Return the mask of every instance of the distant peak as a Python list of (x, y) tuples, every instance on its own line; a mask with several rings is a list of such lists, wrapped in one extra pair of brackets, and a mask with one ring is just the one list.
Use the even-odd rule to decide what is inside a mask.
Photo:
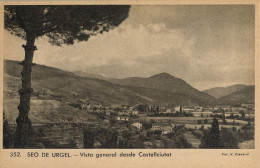
[(162, 78), (171, 78), (175, 77), (165, 72), (162, 72), (164, 73), (160, 73), (152, 76), (149, 78), (159, 78), (157, 77)]

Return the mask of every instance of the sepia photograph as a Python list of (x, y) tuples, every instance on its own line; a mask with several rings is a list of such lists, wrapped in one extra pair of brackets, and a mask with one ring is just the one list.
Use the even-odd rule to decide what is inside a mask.
[(3, 58), (3, 149), (189, 149), (255, 149), (255, 41), (255, 4), (195, 4), (183, 5), (179, 4), (163, 5), (156, 4), (152, 5), (125, 4), (119, 5), (102, 5), (4, 5)]

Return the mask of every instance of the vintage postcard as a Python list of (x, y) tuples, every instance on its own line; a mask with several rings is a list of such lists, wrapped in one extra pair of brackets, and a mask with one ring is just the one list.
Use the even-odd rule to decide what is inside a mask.
[(242, 1), (5, 1), (1, 2), (1, 40), (0, 44), (1, 58), (1, 113), (0, 168), (25, 167), (138, 167), (144, 168), (163, 167), (190, 167), (207, 168), (211, 167), (226, 168), (260, 168), (259, 133), (259, 54), (259, 1)]

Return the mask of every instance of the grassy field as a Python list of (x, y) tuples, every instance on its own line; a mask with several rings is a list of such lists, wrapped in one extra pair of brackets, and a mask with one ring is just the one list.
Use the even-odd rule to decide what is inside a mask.
[(150, 121), (152, 120), (160, 122), (166, 122), (177, 123), (181, 124), (182, 123), (191, 124), (195, 123), (196, 123), (196, 125), (198, 120), (205, 121), (203, 120), (207, 119), (209, 123), (212, 122), (213, 118), (209, 118), (197, 117), (145, 117), (141, 119), (144, 119), (142, 120)]
[[(199, 125), (205, 125), (204, 120), (207, 119), (207, 121), (206, 125), (211, 125), (212, 121), (213, 123), (213, 118), (211, 117), (206, 118), (202, 117), (145, 117), (141, 119), (147, 121), (145, 122), (149, 122), (152, 120), (156, 122), (166, 122), (172, 124), (191, 124), (198, 125), (198, 120), (201, 120), (201, 124)], [(223, 127), (221, 126), (228, 128), (236, 127), (238, 129), (245, 125), (249, 123), (247, 121), (237, 120), (230, 119), (226, 119), (227, 123), (227, 125), (225, 124), (224, 126), (222, 119), (218, 119), (220, 127)], [(233, 125), (233, 121), (235, 121), (236, 125)], [(237, 125), (238, 124), (240, 125)]]

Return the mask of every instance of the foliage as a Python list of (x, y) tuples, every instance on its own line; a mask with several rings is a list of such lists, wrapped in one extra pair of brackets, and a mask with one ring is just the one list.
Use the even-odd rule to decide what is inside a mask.
[(107, 130), (106, 137), (105, 148), (115, 148), (117, 147), (117, 143), (118, 133), (114, 130), (109, 130), (108, 132)]
[(141, 134), (140, 136), (139, 134), (139, 140), (142, 142), (147, 141), (149, 139), (147, 137)]
[(161, 135), (162, 133), (162, 131), (160, 130), (156, 130), (155, 129), (154, 134)]
[(9, 126), (8, 121), (5, 117), (5, 111), (3, 114), (3, 147), (6, 148), (11, 148), (13, 145), (13, 139), (14, 141), (13, 136), (13, 135), (11, 131), (10, 130)]
[(238, 137), (237, 137), (235, 132), (230, 129), (222, 129), (221, 132), (220, 136), (221, 136), (220, 142), (219, 144), (219, 148), (232, 149), (237, 149), (238, 147)]
[(122, 136), (123, 138), (128, 140), (129, 138), (130, 140), (131, 134), (129, 131), (125, 130), (122, 132)]
[(94, 133), (89, 129), (88, 129), (83, 132), (84, 140), (84, 148), (94, 148)]
[(203, 133), (204, 135), (202, 139), (201, 138), (201, 143), (200, 148), (213, 148), (232, 149), (237, 149), (238, 147), (238, 143), (246, 140), (250, 140), (254, 139), (254, 128), (253, 126), (249, 124), (242, 127), (240, 131), (240, 129), (238, 130), (234, 127), (230, 129), (226, 128), (222, 128), (222, 129), (220, 132), (219, 130), (217, 122), (214, 120), (212, 125), (212, 129), (210, 130), (204, 130)]
[(110, 118), (109, 121), (111, 124), (112, 125), (113, 125), (117, 122), (116, 121), (114, 118)]
[(183, 134), (182, 136), (178, 136), (174, 138), (174, 148), (191, 148), (192, 146), (190, 143), (189, 144), (187, 140), (184, 136)]
[(22, 80), (22, 87), (19, 91), (20, 97), (20, 103), (18, 107), (19, 111), (19, 115), (17, 119), (17, 123), (15, 143), (15, 147), (24, 148), (28, 142), (28, 138), (31, 122), (29, 121), (28, 114), (30, 110), (30, 100), (33, 90), (31, 87), (31, 75), (33, 63), (32, 63), (34, 52), (37, 48), (34, 44), (36, 39), (43, 36), (47, 37), (47, 38), (52, 45), (62, 46), (62, 44), (73, 45), (75, 42), (86, 41), (92, 36), (105, 32), (107, 32), (117, 26), (128, 17), (130, 6), (126, 5), (51, 5), (11, 5), (9, 6), (5, 6), (4, 11), (5, 29), (11, 33), (26, 40), (26, 45), (22, 45), (25, 50), (25, 59), (19, 64), (23, 65), (23, 71), (21, 72)]
[(141, 149), (145, 147), (143, 142), (142, 142), (138, 140), (135, 140), (127, 142), (130, 143), (126, 145), (128, 145), (127, 148), (130, 148)]
[(118, 26), (121, 22), (127, 18), (130, 6), (123, 5), (87, 5), (54, 5), (20, 6), (22, 5), (17, 6), (11, 5), (13, 6), (5, 6), (5, 28), (13, 34), (19, 37), (26, 39), (26, 35), (33, 34), (37, 38), (46, 35), (48, 38), (51, 44), (59, 46), (63, 44), (67, 44), (71, 45), (74, 44), (74, 41), (87, 41), (90, 36), (94, 36), (100, 33), (106, 32), (113, 28)]
[(148, 129), (152, 128), (152, 123), (150, 122), (144, 122), (143, 125), (143, 129)]
[(127, 142), (123, 140), (119, 140), (119, 144), (118, 148), (127, 148)]
[(218, 120), (215, 118), (214, 118), (210, 132), (205, 130), (204, 135), (201, 141), (200, 148), (218, 148), (220, 147), (219, 142), (220, 144), (220, 134)]
[(149, 131), (146, 132), (146, 136), (149, 138), (154, 136), (154, 131), (147, 130)]
[(243, 120), (245, 120), (245, 112), (243, 111), (240, 112), (242, 119)]
[(242, 127), (241, 130), (239, 130), (237, 134), (238, 134), (240, 142), (241, 141), (250, 140), (254, 139), (254, 129), (255, 131), (254, 125), (249, 122), (248, 123), (248, 124)]
[(181, 124), (183, 125), (175, 125), (173, 129), (174, 134), (179, 135), (184, 133), (185, 131), (185, 124)]
[(204, 129), (204, 125), (200, 125), (202, 126), (198, 129), (203, 130)]
[(94, 115), (95, 115), (99, 118), (103, 120), (105, 119), (105, 113), (94, 113)]
[(145, 105), (141, 104), (139, 105), (138, 105), (136, 109), (140, 112), (148, 112), (149, 110), (149, 109), (148, 105)]

